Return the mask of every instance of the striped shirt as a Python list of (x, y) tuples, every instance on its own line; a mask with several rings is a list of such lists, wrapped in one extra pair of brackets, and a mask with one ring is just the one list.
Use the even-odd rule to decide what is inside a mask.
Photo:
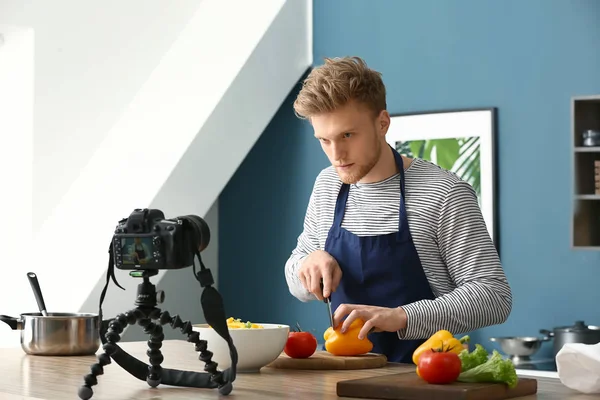
[[(408, 304), (399, 304), (407, 314), (407, 327), (397, 333), (400, 339), (421, 339), (429, 337), (438, 330), (445, 329), (455, 334), (466, 333), (483, 327), (503, 323), (512, 309), (512, 294), (494, 245), (488, 232), (473, 188), (454, 174), (424, 159), (415, 158), (405, 172), (406, 209), (409, 227), (418, 254), (435, 299), (418, 301)], [(315, 181), (305, 216), (303, 230), (297, 239), (297, 245), (285, 265), (285, 276), (291, 294), (303, 302), (317, 299), (302, 286), (297, 274), (301, 261), (313, 251), (324, 248), (328, 232), (333, 222), (336, 199), (342, 183), (334, 168), (330, 166), (321, 171)], [(400, 173), (379, 182), (351, 185), (342, 227), (358, 236), (382, 235), (398, 231), (400, 195)]]

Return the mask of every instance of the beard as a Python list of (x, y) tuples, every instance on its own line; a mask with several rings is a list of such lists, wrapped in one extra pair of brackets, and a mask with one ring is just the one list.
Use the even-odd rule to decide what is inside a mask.
[(375, 143), (375, 149), (372, 155), (368, 158), (366, 162), (362, 164), (355, 163), (346, 171), (336, 168), (339, 177), (343, 183), (348, 184), (355, 184), (368, 174), (377, 163), (379, 159), (381, 154), (382, 148), (380, 141), (376, 138)]

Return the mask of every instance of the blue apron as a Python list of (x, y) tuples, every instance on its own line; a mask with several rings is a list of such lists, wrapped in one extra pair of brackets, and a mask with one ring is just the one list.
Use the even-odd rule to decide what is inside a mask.
[[(343, 184), (339, 192), (336, 204), (333, 224), (329, 231), (324, 250), (336, 259), (342, 271), (341, 281), (335, 292), (331, 294), (332, 311), (342, 303), (359, 304), (387, 307), (396, 307), (424, 299), (435, 299), (423, 269), (409, 229), (405, 203), (405, 182), (403, 160), (399, 153), (390, 147), (393, 152), (397, 167), (400, 171), (401, 191), (399, 210), (399, 228), (397, 232), (378, 236), (359, 237), (341, 227), (349, 191), (349, 184)], [(390, 362), (412, 363), (412, 352), (426, 340), (400, 340), (396, 332), (376, 332), (370, 334), (369, 338), (374, 344), (373, 352), (386, 355)]]

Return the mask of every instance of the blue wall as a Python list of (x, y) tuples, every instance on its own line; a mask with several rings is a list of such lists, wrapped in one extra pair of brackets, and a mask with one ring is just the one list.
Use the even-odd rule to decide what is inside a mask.
[[(570, 146), (570, 98), (575, 95), (600, 94), (600, 0), (459, 1), (329, 0), (314, 2), (314, 63), (320, 64), (325, 56), (359, 55), (382, 74), (388, 89), (388, 108), (391, 113), (442, 109), (496, 106), (499, 112), (499, 222), (502, 260), (514, 292), (514, 309), (507, 323), (474, 332), (475, 339), (492, 349), (488, 338), (493, 335), (537, 335), (539, 330), (572, 323), (578, 318), (600, 326), (600, 289), (600, 253), (570, 250), (570, 220), (572, 177)], [(289, 294), (283, 273), (284, 264), (299, 234), (314, 178), (328, 163), (308, 124), (295, 118), (291, 105), (299, 87), (293, 91), (220, 197), (220, 285), (229, 314), (246, 319), (300, 325), (320, 336), (327, 325), (326, 308), (322, 303), (300, 303)], [(542, 356), (549, 354), (552, 344), (545, 344)]]

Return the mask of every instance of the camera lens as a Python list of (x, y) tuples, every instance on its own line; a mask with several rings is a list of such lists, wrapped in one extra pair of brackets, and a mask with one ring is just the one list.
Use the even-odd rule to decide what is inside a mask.
[(195, 215), (188, 215), (184, 217), (188, 220), (196, 235), (195, 239), (198, 246), (198, 251), (201, 252), (209, 245), (210, 239), (210, 230), (207, 223), (200, 217)]

